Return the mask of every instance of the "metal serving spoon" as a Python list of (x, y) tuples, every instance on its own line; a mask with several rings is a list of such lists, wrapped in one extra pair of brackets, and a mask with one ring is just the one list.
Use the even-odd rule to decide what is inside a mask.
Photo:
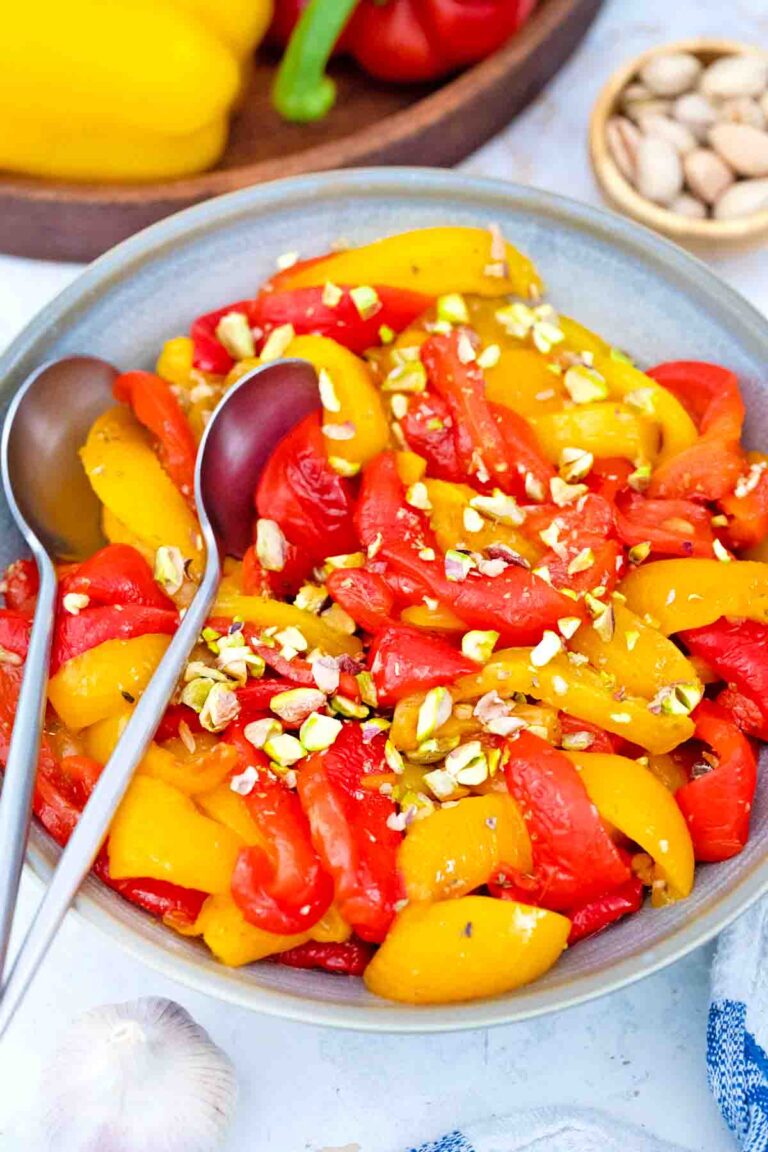
[[(316, 371), (304, 360), (282, 360), (257, 368), (242, 377), (224, 396), (210, 419), (199, 448), (195, 476), (195, 501), (206, 553), (204, 576), (182, 621), (102, 773), (71, 836), (2, 989), (0, 1004), (0, 1036), (4, 1032), (58, 929), (71, 902), (91, 866), (136, 767), (146, 751), (208, 615), (221, 576), (221, 553), (241, 557), (252, 541), (253, 489), (275, 443), (319, 404)], [(69, 407), (65, 404), (48, 411), (32, 400), (39, 376), (30, 381), (9, 415), (3, 442), (6, 485), (13, 513), (34, 552), (46, 584), (44, 608), (48, 620), (40, 622), (36, 665), (30, 667), (31, 645), (24, 680), (32, 667), (25, 705), (31, 716), (24, 714), (20, 697), (16, 726), (21, 718), (27, 741), (35, 741), (35, 756), (23, 760), (30, 778), (11, 795), (6, 816), (0, 822), (6, 833), (0, 843), (9, 846), (8, 837), (15, 831), (14, 853), (23, 852), (45, 696), (45, 678), (55, 592), (55, 576), (48, 549), (59, 541), (68, 544), (72, 538), (63, 534), (71, 522), (58, 519), (57, 503), (27, 500), (22, 505), (11, 494), (18, 491), (19, 477), (10, 471), (24, 454), (25, 446), (35, 443), (36, 468), (26, 467), (25, 482), (42, 488), (52, 476), (40, 466), (38, 438), (48, 437)], [(60, 472), (52, 471), (63, 480), (72, 472), (64, 459)], [(82, 445), (84, 435), (67, 440), (67, 447)], [(65, 361), (46, 368), (46, 375), (69, 363)], [(109, 405), (103, 403), (92, 411), (93, 417)], [(100, 545), (101, 539), (90, 542), (90, 552)], [(115, 371), (104, 362), (100, 362), (105, 373)], [(29, 412), (33, 428), (26, 423)]]

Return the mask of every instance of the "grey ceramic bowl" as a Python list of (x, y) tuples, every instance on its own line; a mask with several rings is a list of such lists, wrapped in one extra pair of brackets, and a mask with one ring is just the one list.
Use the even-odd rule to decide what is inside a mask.
[[(437, 224), (500, 224), (508, 238), (536, 260), (556, 305), (602, 332), (645, 364), (672, 358), (711, 359), (733, 368), (741, 377), (750, 414), (748, 433), (754, 439), (766, 396), (765, 366), (768, 361), (768, 322), (698, 262), (650, 232), (619, 217), (537, 191), (430, 170), (383, 169), (333, 173), (264, 185), (205, 203), (148, 229), (101, 258), (29, 325), (0, 361), (3, 405), (31, 370), (49, 358), (77, 351), (101, 355), (124, 367), (150, 367), (164, 338), (185, 331), (193, 316), (252, 292), (284, 251), (317, 254), (341, 238), (357, 244), (399, 230)], [(83, 916), (125, 949), (170, 976), (210, 994), (256, 1010), (315, 1023), (366, 1030), (427, 1032), (493, 1025), (554, 1011), (618, 988), (660, 969), (711, 938), (768, 888), (768, 783), (763, 779), (754, 810), (752, 839), (740, 857), (721, 865), (700, 868), (692, 897), (667, 909), (644, 911), (570, 952), (539, 982), (507, 996), (458, 1006), (413, 1008), (374, 999), (358, 981), (261, 964), (238, 970), (220, 966), (203, 946), (178, 936), (91, 880), (85, 885), (77, 905)], [(38, 827), (31, 835), (29, 863), (44, 881), (56, 862), (56, 848)], [(21, 550), (3, 503), (0, 561), (8, 561)]]

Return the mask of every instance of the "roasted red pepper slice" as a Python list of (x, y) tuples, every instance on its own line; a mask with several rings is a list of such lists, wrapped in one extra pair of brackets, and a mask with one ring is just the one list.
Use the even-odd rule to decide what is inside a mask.
[(331, 597), (337, 603), (349, 614), (358, 626), (368, 632), (373, 632), (393, 622), (393, 616), (395, 597), (388, 584), (382, 576), (365, 569), (340, 569), (332, 572), (326, 580), (326, 587)]
[(156, 917), (173, 926), (180, 927), (194, 924), (207, 897), (205, 892), (184, 888), (170, 882), (149, 878), (125, 879), (115, 880), (109, 875), (107, 851), (103, 848), (93, 865), (93, 872), (102, 881), (126, 899)]
[(7, 609), (0, 609), (0, 648), (24, 660), (27, 654), (32, 624), (31, 617), (25, 613)]
[(153, 373), (142, 371), (131, 371), (118, 376), (114, 385), (114, 396), (120, 401), (129, 405), (140, 423), (144, 425), (156, 440), (160, 462), (178, 489), (191, 502), (193, 498), (195, 465), (197, 448), (190, 425), (169, 383)]
[(699, 426), (700, 440), (657, 467), (648, 490), (651, 497), (717, 500), (731, 492), (744, 467), (744, 456), (739, 444), (745, 412), (737, 378), (733, 372), (717, 365), (692, 361), (677, 361), (663, 364), (649, 370), (649, 375), (676, 396)]
[(616, 527), (619, 537), (625, 545), (631, 546), (644, 542), (649, 542), (654, 556), (681, 557), (693, 556), (702, 557), (712, 557), (714, 537), (711, 525), (711, 515), (707, 508), (690, 500), (666, 499), (649, 499), (634, 493), (623, 493), (616, 498)]
[(118, 639), (125, 640), (148, 634), (173, 635), (178, 625), (178, 614), (175, 610), (171, 611), (134, 604), (122, 606), (104, 605), (83, 609), (76, 616), (63, 611), (58, 613), (50, 664), (51, 676), (55, 674), (63, 664), (81, 654), (107, 641)]
[(626, 458), (616, 457), (597, 458), (590, 472), (584, 481), (593, 493), (602, 497), (611, 504), (615, 501), (617, 494), (628, 487), (629, 477), (634, 470), (633, 466)]
[[(738, 496), (733, 492), (726, 494), (719, 502), (720, 510), (729, 517), (728, 525), (723, 531), (724, 538), (729, 547), (738, 550), (750, 548), (760, 544), (768, 534), (768, 469), (764, 469), (759, 477), (754, 487)], [(750, 464), (746, 461), (742, 470), (745, 480), (749, 480)]]
[(125, 544), (111, 544), (101, 549), (88, 559), (62, 576), (59, 585), (60, 597), (70, 593), (86, 594), (92, 605), (141, 605), (154, 608), (175, 611), (175, 604), (159, 587), (145, 558), (132, 546)]
[(754, 700), (731, 687), (726, 687), (719, 693), (715, 699), (716, 704), (726, 713), (733, 724), (746, 735), (768, 743), (768, 724), (762, 707)]
[(337, 303), (325, 303), (326, 289), (321, 286), (279, 291), (264, 290), (255, 300), (252, 313), (253, 323), (266, 337), (276, 328), (289, 323), (297, 334), (318, 334), (334, 340), (357, 354), (382, 343), (380, 333), (382, 327), (398, 334), (430, 307), (431, 298), (420, 293), (383, 286), (374, 286), (381, 306), (370, 315), (361, 316), (348, 287), (337, 286), (342, 294)]
[(464, 482), (465, 478), (458, 456), (452, 429), (452, 417), (447, 403), (442, 397), (431, 391), (426, 391), (410, 398), (407, 412), (400, 423), (404, 437), (409, 448), (427, 460), (427, 474), (432, 478), (455, 483)]
[(404, 625), (397, 625), (384, 628), (376, 634), (368, 654), (369, 666), (374, 682), (379, 704), (384, 707), (391, 707), (404, 697), (442, 685), (449, 685), (460, 676), (472, 674), (477, 671), (477, 664), (465, 657), (445, 640)]
[(216, 335), (216, 330), (221, 319), (230, 312), (242, 312), (251, 324), (251, 313), (253, 306), (253, 300), (243, 300), (228, 305), (198, 317), (193, 322), (190, 329), (190, 335), (193, 345), (193, 367), (199, 371), (225, 376), (234, 365), (234, 360), (221, 343)]
[(323, 867), (311, 841), (308, 822), (298, 796), (272, 774), (265, 755), (248, 744), (239, 731), (232, 731), (232, 725), (226, 739), (243, 751), (243, 762), (258, 768), (259, 777), (253, 789), (245, 799), (251, 816), (263, 834), (265, 844), (249, 846), (240, 851), (232, 879), (232, 895), (246, 919), (266, 931), (281, 934), (295, 934), (308, 930), (325, 914), (333, 899), (333, 882)]
[(290, 541), (303, 551), (309, 564), (320, 564), (328, 555), (345, 554), (355, 551), (358, 546), (352, 517), (356, 486), (352, 481), (337, 474), (328, 463), (319, 413), (311, 413), (283, 438), (274, 450), (261, 476), (256, 495), (256, 504), (259, 515), (276, 521)]
[(39, 575), (37, 567), (33, 560), (26, 558), (22, 558), (10, 564), (3, 575), (0, 590), (5, 600), (6, 608), (24, 612), (33, 612), (39, 589)]
[(504, 768), (508, 789), (521, 808), (530, 833), (533, 851), (533, 874), (506, 885), (499, 893), (508, 898), (526, 900), (553, 910), (563, 910), (600, 899), (629, 880), (631, 873), (610, 838), (571, 761), (561, 752), (530, 732), (523, 731), (517, 739), (506, 743)]
[(750, 814), (756, 786), (757, 772), (755, 753), (749, 741), (716, 703), (706, 700), (699, 705), (694, 714), (696, 738), (709, 746), (717, 759), (717, 765), (704, 775), (698, 776), (677, 790), (675, 796), (691, 832), (696, 860), (712, 862), (727, 859), (741, 852), (749, 837)]
[(642, 881), (634, 875), (614, 891), (594, 901), (582, 904), (565, 913), (571, 921), (571, 928), (568, 940), (569, 946), (598, 933), (625, 916), (638, 911), (642, 907), (644, 891)]
[(274, 957), (276, 963), (296, 968), (320, 970), (340, 975), (362, 976), (374, 953), (373, 947), (360, 940), (351, 940), (344, 942), (322, 942), (310, 941), (281, 953)]
[(335, 742), (327, 751), (310, 756), (298, 775), (298, 789), (302, 804), (310, 823), (313, 842), (328, 872), (333, 876), (336, 902), (341, 916), (365, 940), (378, 943), (384, 939), (395, 914), (395, 904), (401, 895), (396, 866), (396, 856), (402, 835), (390, 827), (389, 819), (397, 813), (391, 797), (362, 786), (366, 777), (387, 772), (384, 756), (385, 735), (378, 736), (368, 743), (363, 740), (361, 725), (346, 723)]
[(251, 680), (245, 686), (236, 689), (240, 710), (237, 725), (231, 725), (227, 730), (226, 739), (230, 740), (233, 732), (238, 728), (269, 713), (269, 706), (273, 697), (283, 692), (294, 689), (297, 684), (293, 681), (282, 678), (275, 679)]
[(534, 432), (529, 423), (512, 409), (503, 405), (488, 403), (489, 410), (500, 431), (506, 454), (510, 467), (507, 480), (503, 483), (497, 478), (498, 485), (522, 500), (527, 499), (526, 479), (531, 478), (548, 494), (551, 480), (555, 474), (552, 467), (542, 454)]
[(183, 704), (176, 704), (168, 706), (155, 733), (154, 739), (159, 744), (178, 737), (180, 724), (185, 723), (192, 733), (199, 733), (203, 730), (199, 720), (199, 715), (194, 710)]
[(700, 657), (729, 685), (736, 688), (740, 694), (753, 702), (762, 720), (762, 725), (768, 727), (768, 625), (749, 620), (733, 621), (722, 618), (710, 625), (680, 633), (679, 638), (692, 655)]
[(302, 584), (308, 579), (311, 573), (312, 565), (295, 545), (286, 540), (285, 549), (285, 564), (279, 572), (263, 568), (258, 558), (255, 545), (251, 546), (244, 555), (241, 579), (243, 592), (247, 595), (255, 595), (278, 598), (293, 598)]

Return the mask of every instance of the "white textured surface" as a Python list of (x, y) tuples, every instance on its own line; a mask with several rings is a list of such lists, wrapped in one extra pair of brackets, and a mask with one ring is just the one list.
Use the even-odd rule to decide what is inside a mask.
[[(242, 1082), (242, 1101), (227, 1152), (299, 1152), (357, 1143), (364, 1152), (394, 1152), (455, 1126), (528, 1105), (572, 1102), (606, 1109), (702, 1152), (726, 1152), (734, 1146), (709, 1099), (703, 1066), (710, 952), (706, 949), (627, 991), (557, 1016), (492, 1031), (428, 1037), (367, 1037), (260, 1018), (184, 989), (124, 956), (76, 919), (68, 920), (48, 962), (0, 1050), (0, 1148), (5, 1152), (36, 1152), (32, 1123), (41, 1063), (75, 1014), (97, 1004), (147, 994), (169, 995), (183, 1003), (233, 1057)], [(584, 46), (542, 98), (507, 131), (464, 165), (470, 172), (515, 180), (597, 203), (584, 141), (588, 111), (607, 73), (622, 60), (654, 42), (696, 34), (729, 35), (768, 44), (768, 14), (759, 0), (684, 0), (610, 0)], [(71, 279), (78, 269), (0, 258), (0, 344), (4, 344), (40, 306)], [(712, 258), (724, 276), (760, 307), (768, 311), (768, 284), (764, 252)], [(21, 917), (30, 915), (35, 896), (29, 881), (22, 892)]]

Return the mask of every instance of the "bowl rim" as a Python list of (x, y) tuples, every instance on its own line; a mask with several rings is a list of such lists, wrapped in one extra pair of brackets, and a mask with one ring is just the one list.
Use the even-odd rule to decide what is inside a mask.
[(726, 246), (737, 246), (758, 240), (768, 232), (768, 209), (732, 220), (698, 219), (687, 218), (646, 199), (636, 191), (618, 168), (608, 148), (606, 128), (608, 120), (617, 112), (617, 104), (620, 94), (645, 63), (652, 59), (679, 52), (716, 57), (746, 54), (768, 56), (768, 49), (740, 41), (715, 37), (695, 37), (654, 46), (626, 61), (614, 71), (600, 91), (591, 112), (588, 132), (590, 160), (599, 186), (612, 205), (641, 223), (679, 241)]
[[(223, 225), (269, 213), (274, 206), (300, 208), (322, 198), (379, 196), (405, 193), (422, 200), (451, 198), (490, 215), (494, 205), (547, 217), (555, 228), (563, 224), (598, 235), (602, 241), (663, 268), (667, 277), (708, 296), (724, 324), (732, 323), (768, 348), (768, 320), (700, 260), (648, 229), (616, 213), (533, 188), (438, 169), (398, 167), (353, 169), (296, 177), (244, 189), (201, 203), (150, 226), (100, 257), (37, 314), (0, 356), (0, 380), (8, 376), (28, 350), (51, 329), (60, 330), (98, 295), (182, 242), (189, 243)], [(563, 988), (537, 990), (537, 984), (501, 997), (432, 1007), (396, 1004), (386, 1001), (356, 1005), (323, 1000), (254, 984), (227, 984), (189, 957), (166, 953), (125, 926), (111, 909), (120, 897), (102, 890), (94, 896), (95, 881), (87, 881), (73, 905), (83, 918), (119, 944), (125, 951), (168, 977), (209, 995), (259, 1012), (296, 1021), (359, 1031), (427, 1034), (503, 1025), (569, 1008), (623, 988), (666, 967), (712, 939), (768, 890), (768, 851), (733, 885), (715, 896), (705, 910), (679, 925), (638, 963), (636, 956), (616, 961), (607, 972), (578, 975)], [(51, 841), (39, 827), (33, 826), (27, 853), (27, 867), (43, 882), (51, 873), (42, 848)]]

